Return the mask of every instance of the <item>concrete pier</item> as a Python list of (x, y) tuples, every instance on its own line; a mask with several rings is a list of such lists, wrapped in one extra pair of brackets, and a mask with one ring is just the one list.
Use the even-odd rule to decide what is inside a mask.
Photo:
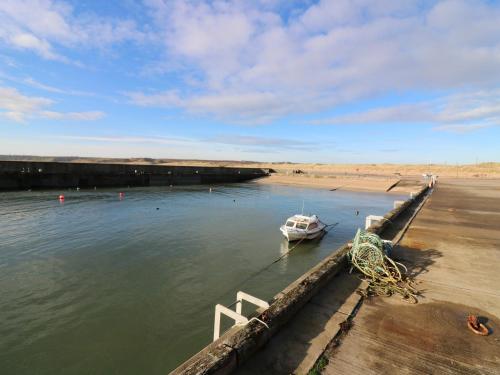
[[(329, 363), (322, 373), (329, 374), (377, 374), (381, 373), (418, 374), (500, 374), (500, 180), (450, 180), (439, 182), (433, 194), (412, 223), (398, 247), (394, 249), (394, 257), (406, 265), (418, 282), (417, 287), (422, 293), (418, 305), (410, 305), (396, 296), (389, 298), (373, 298), (364, 302), (355, 318), (353, 327), (339, 345), (328, 354)], [(485, 337), (476, 335), (468, 329), (466, 319), (469, 314), (477, 315), (490, 329), (491, 334)]]
[(241, 182), (265, 176), (268, 174), (266, 170), (258, 168), (197, 167), (120, 164), (79, 163), (41, 162), (10, 161), (0, 161), (0, 190), (44, 189), (51, 188), (85, 188), (123, 186), (161, 186), (195, 184), (203, 184)]

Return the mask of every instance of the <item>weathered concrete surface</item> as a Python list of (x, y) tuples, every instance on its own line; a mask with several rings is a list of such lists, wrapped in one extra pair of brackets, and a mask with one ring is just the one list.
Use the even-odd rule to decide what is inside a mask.
[[(377, 297), (364, 302), (354, 320), (354, 326), (339, 346), (331, 354), (324, 374), (377, 374), (381, 373), (416, 374), (500, 374), (500, 181), (464, 180), (459, 181), (441, 181), (430, 198), (410, 226), (399, 247), (395, 249), (394, 256), (406, 264), (419, 283), (418, 287), (422, 292), (418, 305), (410, 305), (395, 296), (390, 298)], [(476, 336), (466, 327), (467, 314), (477, 314), (493, 332), (489, 337)]]
[(84, 188), (122, 186), (163, 186), (183, 184), (198, 184), (240, 182), (262, 177), (267, 175), (267, 171), (259, 168), (194, 167), (184, 166), (161, 166), (151, 165), (80, 163), (36, 162), (12, 161), (0, 161), (0, 190), (38, 189), (49, 188)]
[(361, 297), (354, 291), (361, 286), (360, 278), (343, 271), (333, 279), (297, 313), (293, 320), (264, 347), (234, 373), (239, 374), (303, 374), (307, 373), (335, 335), (339, 328), (339, 324), (346, 320), (359, 302)]

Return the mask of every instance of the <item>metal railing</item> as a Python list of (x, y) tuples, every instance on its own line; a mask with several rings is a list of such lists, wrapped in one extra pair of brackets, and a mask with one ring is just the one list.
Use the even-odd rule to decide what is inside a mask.
[(220, 333), (221, 315), (223, 314), (227, 316), (235, 321), (235, 325), (240, 325), (248, 323), (249, 319), (242, 315), (242, 302), (246, 301), (256, 306), (263, 308), (267, 308), (270, 306), (267, 302), (241, 291), (237, 292), (236, 308), (236, 312), (227, 307), (220, 304), (215, 305), (214, 331), (213, 336), (213, 341), (215, 341), (220, 337)]

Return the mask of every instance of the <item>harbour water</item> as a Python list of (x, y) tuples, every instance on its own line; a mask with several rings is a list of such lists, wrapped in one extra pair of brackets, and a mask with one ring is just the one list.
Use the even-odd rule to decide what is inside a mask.
[[(242, 290), (262, 299), (270, 298), (354, 235), (368, 214), (383, 214), (392, 209), (393, 200), (405, 198), (397, 195), (323, 190), (247, 183), (243, 184), (213, 186), (211, 193), (207, 186), (199, 186), (125, 189), (121, 200), (116, 189), (0, 193), (0, 368), (2, 374), (165, 374), (211, 341), (215, 303), (229, 304), (233, 302), (237, 291)], [(321, 240), (301, 243), (290, 255), (252, 278), (247, 278), (289, 249), (278, 228), (287, 217), (301, 211), (304, 201), (304, 213), (316, 213), (326, 223), (340, 223)], [(63, 192), (66, 198), (63, 204), (56, 197)]]

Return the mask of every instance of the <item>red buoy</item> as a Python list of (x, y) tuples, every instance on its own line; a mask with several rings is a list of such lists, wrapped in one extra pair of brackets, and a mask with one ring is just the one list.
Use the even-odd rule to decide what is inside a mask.
[(123, 192), (119, 192), (119, 198), (122, 199), (124, 198), (124, 193)]
[(60, 201), (64, 201), (65, 198), (64, 195), (60, 194), (62, 195), (59, 195), (59, 199)]

